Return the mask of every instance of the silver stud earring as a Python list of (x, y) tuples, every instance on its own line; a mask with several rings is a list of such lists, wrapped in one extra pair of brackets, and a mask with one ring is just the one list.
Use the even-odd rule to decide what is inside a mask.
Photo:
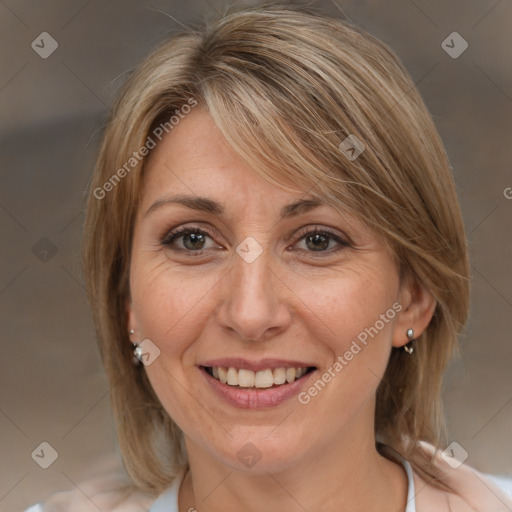
[(133, 353), (135, 357), (134, 358), (134, 363), (138, 365), (142, 361), (143, 349), (137, 343), (133, 343), (133, 349), (134, 347)]
[[(132, 342), (133, 350), (133, 356), (134, 354), (133, 362), (135, 366), (139, 365), (142, 361), (142, 354), (143, 352), (142, 347), (140, 347), (138, 343)], [(131, 329), (128, 331), (130, 336), (131, 336), (135, 333), (135, 329)]]
[(409, 344), (404, 345), (404, 349), (408, 354), (412, 354), (414, 350), (414, 348), (412, 345), (415, 340), (414, 337), (414, 330), (410, 327), (406, 332), (406, 334), (409, 340)]

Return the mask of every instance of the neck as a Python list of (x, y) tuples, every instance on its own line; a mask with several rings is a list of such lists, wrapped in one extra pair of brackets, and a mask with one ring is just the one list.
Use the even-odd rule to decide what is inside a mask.
[(270, 512), (317, 510), (328, 512), (363, 512), (383, 511), (404, 512), (406, 507), (407, 483), (406, 473), (400, 465), (385, 458), (377, 452), (373, 435), (368, 438), (368, 432), (359, 432), (356, 437), (342, 436), (335, 446), (331, 444), (315, 448), (315, 452), (305, 457), (303, 463), (275, 472), (243, 473), (231, 469), (187, 439), (190, 467), (180, 491), (180, 512), (196, 509), (202, 512), (224, 512), (228, 510), (250, 510)]

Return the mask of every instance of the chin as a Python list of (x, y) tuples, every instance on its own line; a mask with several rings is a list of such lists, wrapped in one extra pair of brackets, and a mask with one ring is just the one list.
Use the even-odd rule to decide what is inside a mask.
[(257, 428), (251, 427), (246, 430), (242, 428), (228, 441), (224, 439), (216, 443), (209, 443), (210, 449), (222, 464), (234, 471), (250, 474), (259, 474), (280, 472), (298, 464), (302, 457), (306, 455), (305, 450), (306, 444), (298, 439), (294, 441), (289, 433), (283, 432), (279, 435), (273, 431), (275, 427), (266, 426)]

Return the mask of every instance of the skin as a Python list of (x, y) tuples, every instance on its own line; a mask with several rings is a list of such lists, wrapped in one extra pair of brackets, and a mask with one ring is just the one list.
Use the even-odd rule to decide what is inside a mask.
[[(427, 327), (436, 305), (433, 297), (412, 281), (401, 282), (391, 256), (380, 239), (356, 219), (342, 214), (327, 204), (282, 221), (278, 218), (281, 206), (309, 197), (307, 192), (276, 187), (257, 174), (231, 148), (205, 112), (197, 109), (183, 119), (152, 153), (148, 163), (133, 237), (127, 329), (134, 329), (136, 340), (150, 338), (161, 353), (145, 370), (163, 406), (183, 431), (191, 465), (179, 493), (180, 512), (193, 507), (202, 512), (234, 510), (281, 511), (404, 511), (406, 506), (407, 480), (403, 467), (381, 456), (375, 449), (374, 414), (376, 389), (385, 370), (392, 346), (407, 344), (406, 330), (412, 327), (418, 336)], [(273, 408), (242, 410), (224, 402), (208, 387), (197, 365), (207, 360), (221, 357), (276, 358), (309, 362), (318, 368), (313, 382), (331, 367), (337, 356), (344, 354), (359, 333), (376, 322), (397, 300), (403, 308), (307, 406), (299, 403), (296, 396)], [(147, 211), (157, 201), (177, 193), (206, 196), (225, 205), (223, 217), (170, 203)], [(171, 229), (185, 225), (209, 232), (201, 256), (193, 256), (193, 244), (181, 237), (174, 242), (180, 253), (160, 243)], [(350, 238), (352, 245), (344, 247), (331, 238), (327, 249), (318, 252), (303, 236), (316, 227)], [(256, 260), (248, 264), (234, 250), (249, 235), (264, 249)], [(248, 441), (254, 445), (262, 458), (249, 469), (236, 455)]]

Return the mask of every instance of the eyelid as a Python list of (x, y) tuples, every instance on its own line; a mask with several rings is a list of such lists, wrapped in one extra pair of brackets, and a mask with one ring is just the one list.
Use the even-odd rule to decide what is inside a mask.
[[(167, 231), (161, 239), (160, 243), (165, 246), (170, 246), (174, 240), (191, 232), (200, 234), (208, 237), (213, 240), (216, 235), (212, 234), (209, 230), (196, 226), (192, 225), (185, 225), (183, 226), (179, 226)], [(174, 249), (180, 251), (185, 251), (187, 250), (181, 249)], [(192, 251), (186, 251), (189, 252), (194, 252)]]
[(343, 232), (328, 227), (324, 227), (320, 225), (310, 225), (300, 229), (297, 233), (293, 235), (290, 239), (297, 237), (297, 241), (301, 240), (305, 235), (318, 233), (321, 234), (327, 234), (335, 238), (340, 240), (340, 242), (347, 246), (352, 245), (351, 239)]

